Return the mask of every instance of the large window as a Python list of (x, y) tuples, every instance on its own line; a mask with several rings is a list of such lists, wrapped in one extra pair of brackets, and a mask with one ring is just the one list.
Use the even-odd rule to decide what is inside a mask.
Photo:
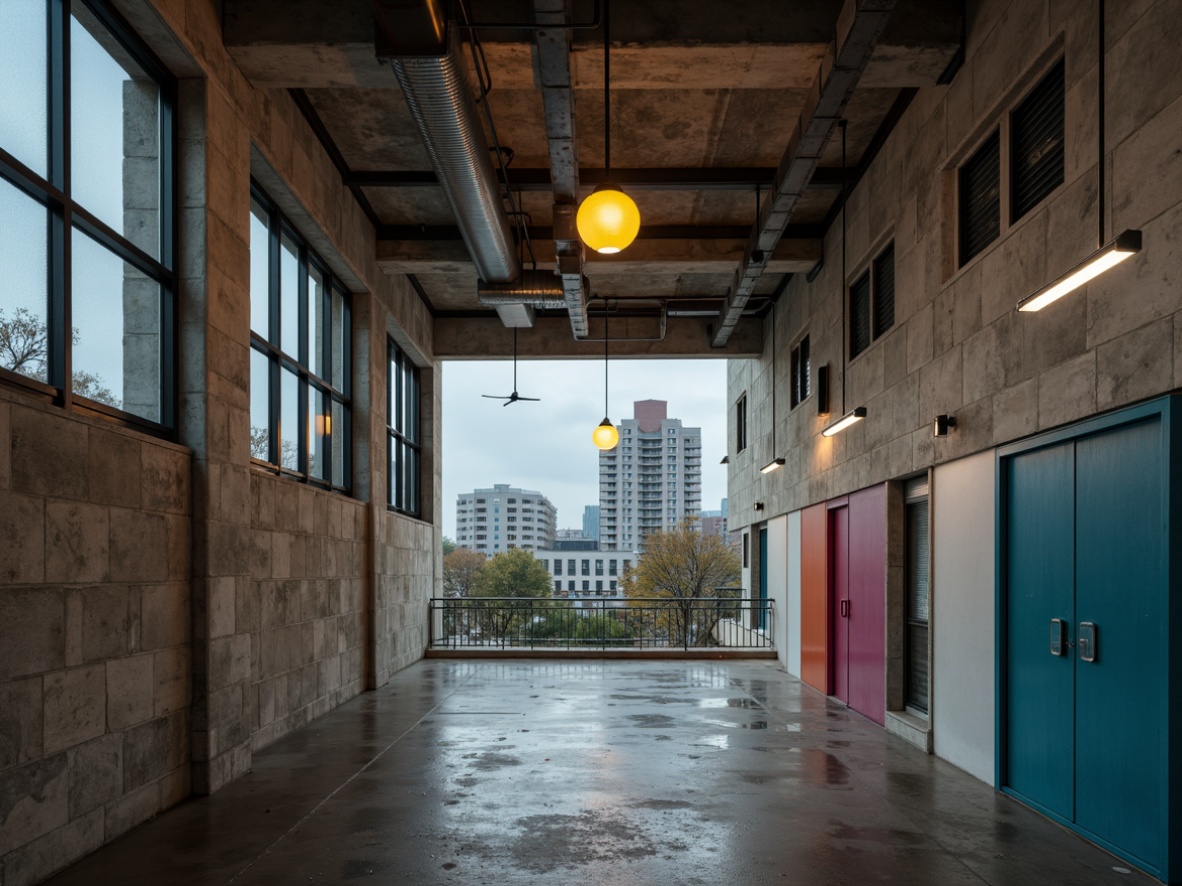
[(389, 466), (389, 506), (394, 510), (416, 516), (421, 514), (420, 490), (421, 452), (420, 403), (420, 387), (419, 370), (391, 340), (389, 344), (389, 402), (388, 406)]
[(252, 459), (272, 466), (284, 475), (346, 492), (351, 482), (350, 446), (351, 326), (349, 299), (345, 289), (261, 191), (253, 187), (251, 205), (251, 429), (250, 446)]
[(161, 431), (174, 425), (175, 163), (175, 80), (122, 22), (99, 4), (77, 0), (5, 0), (0, 40), (0, 284), (0, 377), (38, 391), (67, 406), (75, 405)]

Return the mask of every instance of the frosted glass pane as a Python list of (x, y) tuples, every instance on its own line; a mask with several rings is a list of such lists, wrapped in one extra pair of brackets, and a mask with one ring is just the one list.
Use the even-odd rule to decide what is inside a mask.
[(48, 220), (47, 209), (0, 178), (0, 280), (4, 281), (0, 288), (0, 365), (4, 368), (41, 381), (47, 381), (47, 306), (48, 272), (47, 260)]
[(43, 0), (3, 0), (3, 25), (0, 29), (0, 119), (0, 146), (43, 177), (47, 177), (48, 105), (48, 4)]
[(157, 85), (80, 2), (75, 4), (71, 21), (71, 164), (73, 196), (80, 204), (153, 257), (159, 257), (161, 219), (160, 114), (160, 92)]

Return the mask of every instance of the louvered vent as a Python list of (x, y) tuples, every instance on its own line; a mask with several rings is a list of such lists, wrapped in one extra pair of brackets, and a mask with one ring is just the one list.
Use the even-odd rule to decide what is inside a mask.
[(998, 237), (1000, 232), (1000, 135), (996, 130), (960, 169), (959, 179), (960, 225), (960, 266), (964, 265)]
[(1061, 59), (1014, 111), (1012, 117), (1012, 218), (1015, 222), (1040, 202), (1064, 180), (1064, 63)]
[(893, 326), (895, 307), (895, 271), (894, 252), (893, 243), (874, 261), (874, 335), (876, 339)]
[(850, 359), (856, 357), (869, 346), (871, 338), (870, 307), (870, 295), (871, 285), (869, 271), (860, 277), (850, 288)]

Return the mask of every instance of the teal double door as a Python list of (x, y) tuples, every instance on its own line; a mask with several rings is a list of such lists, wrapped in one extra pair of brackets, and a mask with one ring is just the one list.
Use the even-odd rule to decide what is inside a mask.
[(1120, 419), (1100, 421), (1002, 451), (999, 458), (1000, 551), (999, 566), (999, 786), (1151, 872), (1166, 878), (1170, 819), (1170, 498), (1168, 411), (1141, 408)]

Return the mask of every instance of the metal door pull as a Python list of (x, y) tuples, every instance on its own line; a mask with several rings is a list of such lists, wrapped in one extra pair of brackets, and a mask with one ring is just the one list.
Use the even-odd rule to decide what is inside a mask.
[(1063, 619), (1053, 618), (1050, 624), (1050, 651), (1053, 656), (1062, 656), (1066, 655), (1067, 644), (1065, 641), (1065, 632), (1066, 624)]
[(1097, 641), (1098, 633), (1097, 626), (1090, 622), (1080, 622), (1078, 636), (1078, 648), (1080, 660), (1088, 662), (1097, 662)]

